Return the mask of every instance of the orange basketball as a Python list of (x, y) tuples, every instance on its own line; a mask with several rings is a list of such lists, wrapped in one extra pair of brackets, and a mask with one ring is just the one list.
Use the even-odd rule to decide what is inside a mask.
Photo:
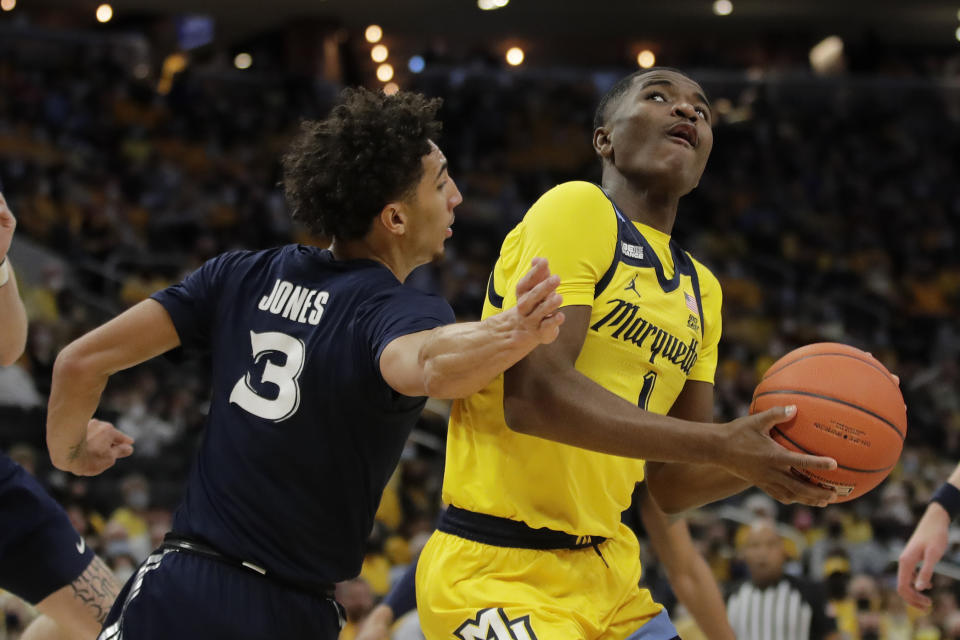
[(856, 348), (836, 343), (816, 343), (799, 348), (785, 355), (771, 366), (754, 392), (751, 414), (777, 406), (797, 405), (797, 413), (791, 420), (774, 426), (772, 436), (778, 443), (791, 450), (834, 458), (839, 466), (835, 471), (797, 470), (813, 482), (836, 489), (841, 502), (856, 498), (877, 486), (891, 471), (899, 458), (907, 428), (906, 407), (896, 378), (873, 356)]

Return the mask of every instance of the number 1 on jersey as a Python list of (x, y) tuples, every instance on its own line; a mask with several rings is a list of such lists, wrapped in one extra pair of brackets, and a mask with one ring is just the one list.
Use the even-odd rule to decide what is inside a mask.
[(271, 332), (257, 333), (251, 331), (250, 336), (253, 356), (255, 364), (269, 352), (280, 352), (286, 356), (286, 362), (280, 367), (268, 359), (265, 363), (260, 383), (272, 383), (278, 387), (277, 397), (273, 399), (262, 396), (253, 389), (250, 370), (238, 380), (231, 391), (229, 402), (236, 404), (253, 415), (277, 422), (285, 420), (293, 415), (299, 407), (300, 395), (298, 379), (303, 367), (305, 352), (304, 343), (299, 339), (280, 332)]
[(649, 410), (648, 407), (649, 399), (652, 393), (656, 380), (658, 374), (654, 371), (650, 371), (643, 375), (643, 385), (640, 392), (638, 400), (638, 406), (645, 410)]

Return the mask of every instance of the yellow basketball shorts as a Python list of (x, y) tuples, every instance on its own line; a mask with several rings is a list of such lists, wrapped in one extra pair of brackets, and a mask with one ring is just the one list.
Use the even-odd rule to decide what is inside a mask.
[(638, 586), (641, 571), (637, 539), (627, 527), (621, 525), (618, 535), (593, 548), (539, 550), (489, 545), (438, 531), (433, 534), (420, 556), (416, 579), (418, 611), (426, 640), (671, 640), (678, 635), (662, 605), (653, 601), (649, 591)]

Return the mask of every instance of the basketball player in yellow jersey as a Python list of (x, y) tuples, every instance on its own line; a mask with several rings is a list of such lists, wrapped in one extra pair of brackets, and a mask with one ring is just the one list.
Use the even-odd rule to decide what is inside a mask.
[(606, 94), (597, 109), (593, 144), (603, 163), (602, 187), (584, 182), (565, 183), (544, 194), (505, 240), (489, 283), (484, 317), (514, 306), (514, 285), (534, 256), (546, 256), (560, 280), (566, 319), (556, 343), (539, 347), (480, 392), (454, 404), (449, 428), (443, 497), (450, 505), (420, 558), (416, 587), (422, 627), (428, 640), (669, 640), (677, 635), (668, 615), (639, 584), (638, 540), (620, 521), (636, 482), (646, 477), (648, 489), (663, 511), (674, 512), (731, 495), (753, 483), (781, 501), (825, 505), (835, 494), (798, 479), (789, 468), (835, 469), (835, 460), (788, 452), (768, 437), (773, 425), (791, 418), (796, 408), (779, 408), (724, 424), (712, 424), (713, 382), (720, 332), (721, 291), (716, 278), (670, 239), (679, 199), (697, 185), (712, 147), (711, 110), (700, 86), (678, 71), (658, 69), (624, 78)]

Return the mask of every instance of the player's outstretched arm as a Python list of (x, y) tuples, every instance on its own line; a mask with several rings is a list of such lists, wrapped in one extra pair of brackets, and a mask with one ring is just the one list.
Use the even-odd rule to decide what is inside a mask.
[(833, 498), (833, 492), (794, 478), (789, 468), (833, 469), (837, 463), (832, 459), (795, 453), (780, 446), (768, 436), (775, 423), (788, 417), (782, 407), (724, 424), (717, 424), (684, 420), (648, 412), (605, 389), (576, 370), (575, 366), (589, 326), (591, 306), (579, 305), (561, 308), (566, 318), (558, 337), (553, 343), (540, 346), (506, 372), (504, 379), (504, 410), (508, 426), (515, 431), (609, 454), (639, 458), (651, 461), (714, 464), (762, 488), (776, 487), (778, 499), (818, 505)]
[(25, 348), (28, 324), (25, 310), (19, 295), (16, 279), (7, 255), (11, 245), (16, 225), (16, 221), (5, 200), (0, 192), (0, 328), (0, 366), (9, 366), (19, 358)]
[(479, 322), (458, 323), (400, 337), (390, 342), (381, 354), (380, 369), (385, 380), (394, 390), (409, 396), (429, 396), (437, 398), (461, 398), (476, 392), (539, 345), (553, 342), (565, 317), (557, 311), (563, 299), (556, 291), (560, 278), (551, 274), (546, 259), (536, 258), (528, 272), (517, 284), (517, 306)]
[(54, 366), (46, 429), (48, 446), (53, 464), (58, 468), (79, 475), (96, 475), (113, 465), (117, 458), (128, 456), (133, 452), (132, 439), (118, 431), (108, 423), (92, 419), (110, 375), (145, 361), (178, 346), (180, 341), (170, 316), (160, 304), (153, 300), (146, 300), (71, 343), (58, 356)]
[[(677, 513), (736, 494), (754, 484), (776, 499), (788, 504), (799, 500), (798, 495), (810, 485), (789, 471), (771, 474), (758, 465), (744, 465), (733, 470), (715, 465), (652, 462), (647, 464), (646, 479), (649, 490), (662, 509), (669, 513)], [(673, 417), (694, 422), (713, 423), (713, 385), (702, 381), (687, 381), (669, 413)], [(782, 409), (773, 409), (756, 424), (773, 424), (788, 418)], [(829, 500), (820, 501), (816, 506), (825, 506)], [(772, 441), (761, 444), (768, 447)], [(764, 437), (759, 432), (752, 435)]]
[(694, 545), (686, 521), (680, 518), (672, 523), (649, 494), (645, 486), (641, 485), (639, 500), (640, 513), (644, 528), (649, 538), (655, 554), (665, 567), (670, 584), (679, 600), (688, 609), (707, 638), (711, 640), (735, 640), (735, 635), (727, 619), (726, 608), (720, 589), (706, 561)]
[[(899, 557), (898, 570), (898, 592), (910, 605), (923, 609), (929, 608), (932, 604), (931, 599), (920, 592), (930, 588), (932, 576), (935, 566), (942, 558), (946, 550), (948, 542), (948, 530), (953, 517), (942, 504), (934, 499), (929, 505)], [(955, 489), (960, 488), (960, 463), (948, 478), (945, 489), (952, 493), (951, 488)], [(918, 572), (917, 564), (922, 563)]]

